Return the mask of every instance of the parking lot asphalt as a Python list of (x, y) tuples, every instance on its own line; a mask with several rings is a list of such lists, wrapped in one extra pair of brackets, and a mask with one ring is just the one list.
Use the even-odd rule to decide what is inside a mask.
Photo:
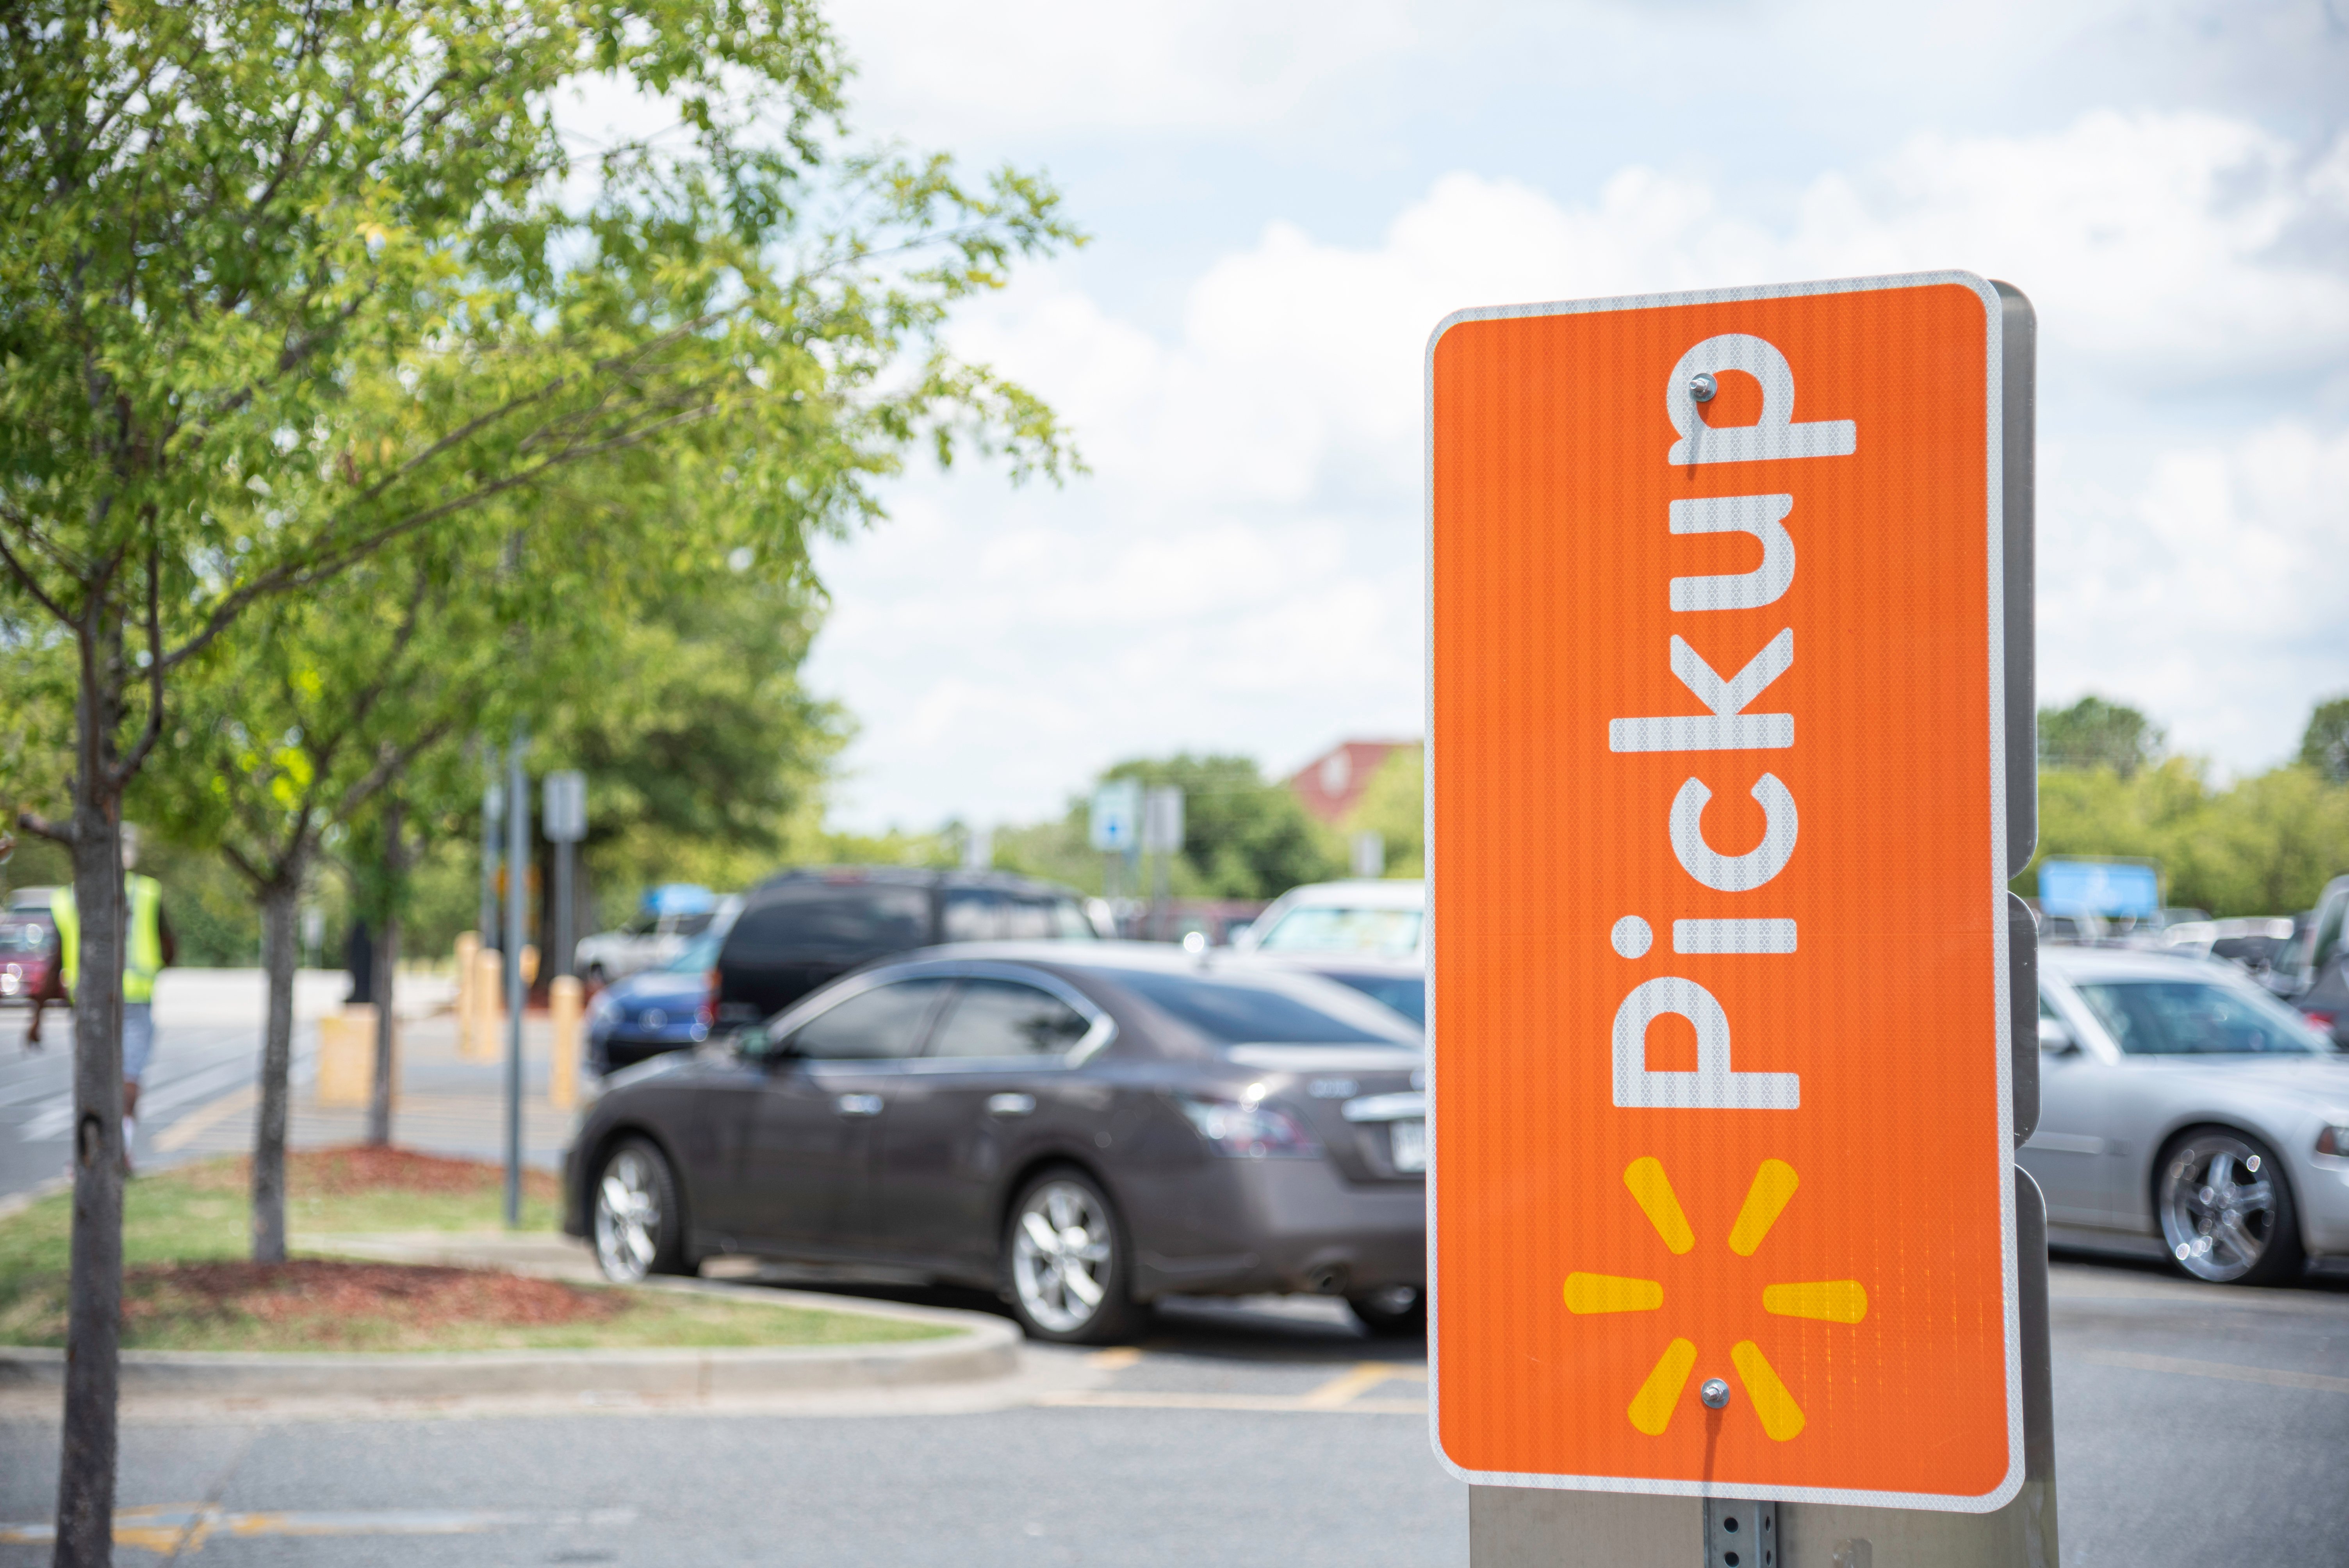
[[(293, 1420), (224, 1410), (128, 1423), (122, 1448), (123, 1563), (188, 1559), (229, 1564), (787, 1563), (799, 1564), (1459, 1564), (1467, 1559), (1465, 1489), (1437, 1467), (1426, 1444), (1423, 1346), (1364, 1336), (1334, 1302), (1295, 1300), (1169, 1305), (1139, 1346), (1100, 1353), (1032, 1348), (1028, 1354), (1056, 1371), (1003, 1408), (910, 1414), (843, 1404), (825, 1415), (630, 1413)], [(2148, 1266), (2065, 1258), (2055, 1265), (2054, 1313), (2063, 1560), (2071, 1565), (2349, 1564), (2349, 1495), (2339, 1469), (2349, 1446), (2349, 1281), (2326, 1276), (2287, 1290), (2238, 1291), (2188, 1284)], [(0, 1434), (0, 1568), (43, 1562), (57, 1438), (47, 1419), (9, 1418)]]

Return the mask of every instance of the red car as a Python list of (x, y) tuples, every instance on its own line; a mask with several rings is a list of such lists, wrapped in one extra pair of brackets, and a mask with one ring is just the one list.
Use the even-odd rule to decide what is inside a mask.
[(0, 914), (0, 1003), (28, 1004), (36, 995), (62, 1000), (57, 983), (57, 943), (55, 923), (44, 910), (11, 909)]

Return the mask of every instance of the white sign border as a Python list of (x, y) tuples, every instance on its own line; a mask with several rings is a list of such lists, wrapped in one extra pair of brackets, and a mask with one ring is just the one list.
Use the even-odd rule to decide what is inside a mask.
[[(1468, 1484), (1630, 1494), (1846, 1504), (1985, 1514), (2005, 1508), (2022, 1491), (2025, 1467), (2015, 1174), (2007, 875), (2006, 670), (2004, 583), (2003, 301), (1991, 283), (1967, 271), (1949, 271), (1463, 309), (1443, 317), (1429, 337), (1424, 357), (1425, 693), (1426, 776), (1423, 843), (1429, 897), (1425, 936), (1428, 1170), (1426, 1178), (1428, 1411), (1430, 1446), (1446, 1473)], [(1954, 284), (1971, 290), (1984, 304), (1985, 377), (1987, 649), (1989, 654), (1990, 913), (1996, 957), (1992, 975), (2009, 1468), (1999, 1485), (1980, 1496), (1785, 1486), (1717, 1478), (1711, 1482), (1469, 1470), (1445, 1453), (1442, 1439), (1438, 1270), (1437, 1182), (1439, 1178), (1436, 956), (1442, 931), (1436, 897), (1435, 623), (1434, 359), (1444, 335), (1464, 323), (1733, 303)]]

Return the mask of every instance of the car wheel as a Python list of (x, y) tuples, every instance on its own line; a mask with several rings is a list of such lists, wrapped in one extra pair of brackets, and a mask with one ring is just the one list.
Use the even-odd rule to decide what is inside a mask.
[(1112, 1342), (1130, 1336), (1142, 1315), (1130, 1295), (1130, 1270), (1123, 1231), (1109, 1197), (1093, 1180), (1073, 1168), (1046, 1171), (1026, 1186), (1012, 1205), (1004, 1237), (1004, 1259), (1014, 1314), (1031, 1337), (1061, 1343), (1092, 1344)]
[(2157, 1167), (2157, 1208), (2166, 1244), (2176, 1265), (2193, 1277), (2216, 1283), (2262, 1284), (2298, 1278), (2304, 1260), (2292, 1196), (2279, 1161), (2264, 1145), (2248, 1136), (2217, 1127), (2191, 1129), (2170, 1143)]
[(676, 1181), (666, 1159), (648, 1140), (632, 1137), (616, 1144), (606, 1157), (595, 1189), (592, 1235), (598, 1267), (607, 1279), (625, 1284), (639, 1283), (650, 1274), (690, 1273), (685, 1254), (681, 1210)]
[(1374, 1336), (1424, 1336), (1427, 1323), (1427, 1301), (1424, 1290), (1413, 1285), (1395, 1284), (1347, 1296), (1348, 1305), (1357, 1318)]

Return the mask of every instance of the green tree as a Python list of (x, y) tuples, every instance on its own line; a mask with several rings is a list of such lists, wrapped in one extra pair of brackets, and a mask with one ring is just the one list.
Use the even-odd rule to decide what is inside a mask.
[(1385, 853), (1385, 874), (1402, 879), (1424, 876), (1424, 748), (1409, 745), (1392, 751), (1372, 774), (1341, 827), (1347, 835), (1366, 831), (1379, 833)]
[(2082, 769), (2106, 767), (2125, 779), (2160, 758), (2165, 732), (2135, 709), (2090, 695), (2067, 708), (2042, 708), (2037, 716), (2038, 748), (2041, 768)]
[[(811, 0), (450, 0), (388, 6), (352, 0), (34, 0), (0, 11), (0, 555), (7, 638), (63, 633), (76, 691), (69, 810), (19, 809), (20, 824), (71, 847), (84, 934), (76, 1072), (75, 1219), (57, 1560), (97, 1564), (110, 1555), (120, 1266), (119, 837), (122, 796), (164, 737), (173, 682), (265, 600), (311, 592), (393, 541), (592, 467), (607, 482), (696, 469), (694, 491), (732, 488), (731, 542), (794, 562), (808, 533), (877, 516), (870, 481), (918, 439), (946, 458), (964, 440), (1011, 450), (1016, 469), (1067, 460), (1050, 413), (1027, 395), (941, 353), (935, 336), (954, 300), (999, 283), (1012, 260), (1074, 239), (1045, 185), (1010, 171), (972, 188), (943, 160), (835, 155), (843, 66)], [(675, 108), (677, 132), (626, 142), (574, 172), (553, 117), (556, 93), (592, 75)]]
[(2334, 783), (2349, 783), (2349, 694), (2317, 703), (2303, 736), (2298, 761)]
[[(1344, 863), (1333, 837), (1312, 820), (1293, 794), (1279, 783), (1265, 780), (1254, 760), (1242, 756), (1180, 754), (1163, 759), (1133, 759), (1114, 765), (1102, 775), (1103, 781), (1133, 778), (1146, 785), (1175, 785), (1185, 789), (1185, 841), (1174, 869), (1175, 893), (1243, 899), (1269, 899), (1296, 885), (1343, 874)], [(1074, 804), (1070, 815), (1081, 821), (1085, 801)]]

